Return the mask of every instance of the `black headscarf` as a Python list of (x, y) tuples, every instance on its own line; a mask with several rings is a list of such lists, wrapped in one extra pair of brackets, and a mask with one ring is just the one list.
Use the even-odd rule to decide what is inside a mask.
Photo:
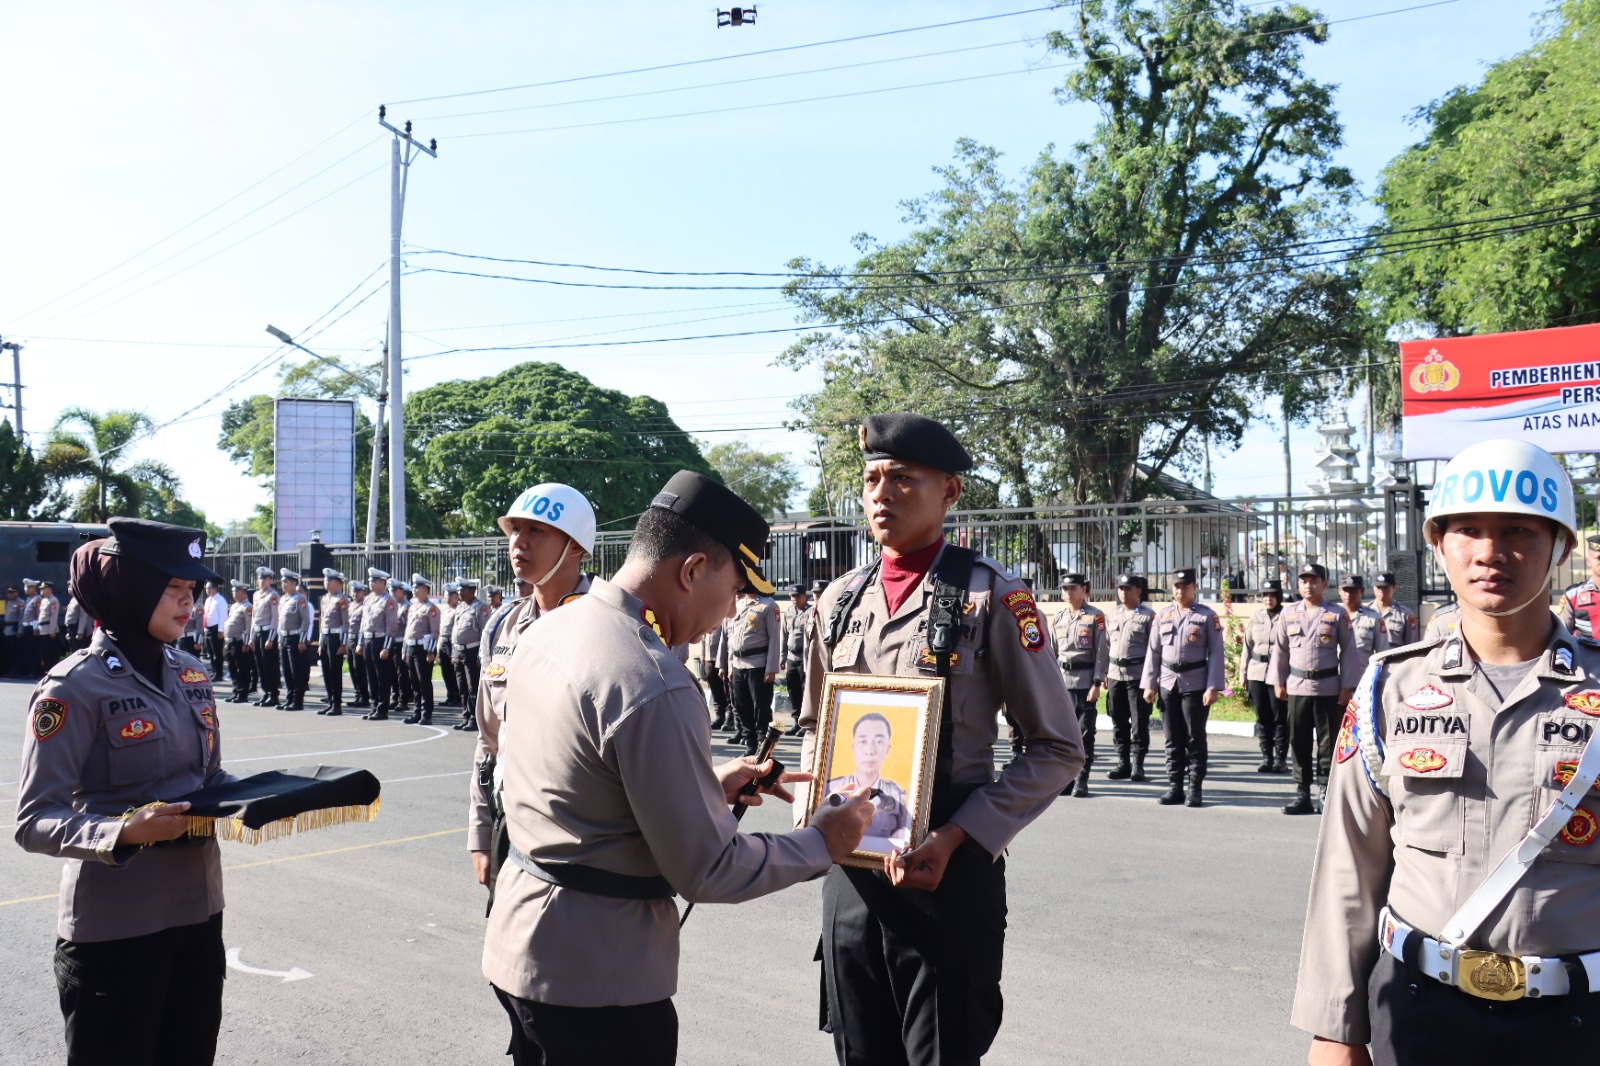
[(106, 555), (100, 549), (108, 540), (98, 539), (79, 546), (70, 561), (69, 592), (100, 625), (135, 669), (160, 688), (164, 645), (149, 633), (149, 622), (172, 578), (147, 562), (122, 555)]

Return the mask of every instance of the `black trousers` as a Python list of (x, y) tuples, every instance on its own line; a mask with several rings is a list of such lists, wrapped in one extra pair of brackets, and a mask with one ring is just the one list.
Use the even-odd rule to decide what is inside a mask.
[(430, 716), (434, 708), (433, 676), (434, 664), (429, 661), (428, 654), (420, 644), (404, 648), (406, 672), (411, 682), (411, 688), (415, 694), (417, 710)]
[(785, 672), (785, 685), (790, 703), (792, 716), (797, 722), (801, 712), (805, 688), (805, 672), (802, 666), (790, 665)]
[(460, 704), (459, 690), (452, 651), (448, 644), (440, 644), (438, 656), (438, 662), (441, 678), (444, 684), (446, 692), (445, 703)]
[(1150, 746), (1150, 731), (1151, 705), (1146, 701), (1139, 681), (1112, 680), (1108, 684), (1107, 702), (1109, 715), (1113, 724), (1113, 742), (1119, 758), (1126, 758), (1131, 750), (1142, 758), (1148, 751)]
[(1481, 1000), (1415, 972), (1387, 953), (1382, 953), (1369, 983), (1368, 995), (1372, 1030), (1371, 1055), (1375, 1066), (1472, 1066), (1533, 1061), (1556, 1063), (1593, 1058), (1596, 1028), (1600, 1026), (1600, 992), (1499, 1002)]
[(357, 655), (352, 651), (348, 659), (350, 671), (351, 685), (358, 703), (370, 703), (368, 680), (364, 654)]
[(415, 701), (413, 676), (409, 666), (409, 657), (402, 641), (396, 641), (391, 657), (395, 672), (392, 684), (397, 695), (396, 702), (399, 707), (410, 707)]
[(276, 695), (280, 688), (278, 649), (276, 642), (272, 647), (268, 648), (269, 632), (257, 631), (253, 634), (252, 645), (260, 687), (264, 694)]
[(965, 844), (952, 855), (940, 885), (932, 892), (894, 889), (880, 871), (834, 866), (826, 876), (823, 888), (823, 927), (819, 950), (822, 971), (823, 1029), (831, 1032), (840, 1066), (975, 1066), (991, 1045), (1002, 1021), (1001, 977), (1007, 913), (1004, 860), (994, 862)]
[(345, 639), (342, 634), (332, 634), (324, 633), (320, 639), (318, 655), (322, 679), (331, 708), (341, 708), (343, 693), (343, 673), (345, 656), (340, 650)]
[(37, 679), (40, 675), (37, 666), (39, 658), (38, 640), (36, 628), (24, 627), (19, 642), (20, 654), (17, 665), (16, 676), (28, 679)]
[(1210, 710), (1202, 705), (1203, 691), (1183, 693), (1174, 687), (1160, 694), (1167, 767), (1170, 783), (1183, 784), (1187, 773), (1198, 784), (1204, 780), (1208, 753), (1206, 728)]
[(206, 642), (207, 656), (212, 668), (212, 678), (214, 682), (220, 682), (223, 677), (225, 640), (219, 627), (211, 627), (206, 630)]
[(1264, 756), (1275, 754), (1282, 758), (1288, 751), (1288, 718), (1287, 701), (1278, 699), (1274, 686), (1266, 681), (1250, 680), (1248, 684), (1249, 697), (1257, 718), (1258, 736), (1261, 751)]
[(495, 987), (495, 993), (511, 1020), (512, 1035), (509, 1050), (514, 1066), (600, 1066), (605, 1063), (632, 1066), (671, 1066), (676, 1060), (679, 1022), (671, 999), (638, 1005), (585, 1008), (550, 1005), (522, 999)]
[(363, 652), (364, 666), (369, 694), (375, 710), (387, 711), (390, 705), (392, 668), (389, 662), (380, 657), (385, 642), (383, 638), (376, 638), (364, 645)]
[[(1293, 757), (1293, 779), (1297, 787), (1309, 788), (1314, 784), (1324, 784), (1328, 781), (1335, 739), (1341, 717), (1337, 696), (1299, 696), (1291, 694), (1287, 697), (1288, 738)], [(1313, 734), (1315, 734), (1315, 760), (1313, 776)]]
[(746, 736), (747, 753), (754, 754), (772, 718), (773, 682), (765, 680), (765, 670), (734, 667), (730, 669), (733, 707), (740, 727)]
[(714, 664), (708, 666), (706, 682), (711, 695), (713, 713), (717, 718), (725, 720), (729, 713), (729, 705), (730, 697), (728, 685), (716, 668)]
[(1086, 771), (1093, 763), (1096, 731), (1097, 727), (1097, 705), (1087, 700), (1089, 689), (1068, 688), (1068, 690), (1074, 712), (1079, 723), (1085, 760), (1084, 765)]
[(280, 634), (278, 644), (281, 674), (290, 699), (303, 698), (305, 680), (309, 663), (309, 648), (301, 651), (302, 634)]
[(228, 641), (227, 650), (228, 669), (232, 679), (234, 696), (242, 699), (254, 691), (256, 684), (255, 660), (251, 649), (241, 637)]
[(214, 1060), (222, 1012), (222, 996), (226, 965), (221, 911), (205, 922), (120, 940), (80, 943), (57, 939), (53, 966), (65, 1026), (69, 1066), (209, 1066)]
[(457, 678), (457, 688), (462, 702), (464, 719), (474, 717), (477, 703), (478, 688), (481, 665), (478, 647), (453, 649)]

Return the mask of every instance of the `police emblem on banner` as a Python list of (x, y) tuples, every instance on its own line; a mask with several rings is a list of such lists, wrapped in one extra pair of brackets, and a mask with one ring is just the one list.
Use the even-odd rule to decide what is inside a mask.
[(1409, 377), (1409, 383), (1414, 391), (1420, 393), (1453, 391), (1461, 382), (1461, 374), (1458, 368), (1435, 349), (1431, 349), (1421, 362), (1414, 367)]

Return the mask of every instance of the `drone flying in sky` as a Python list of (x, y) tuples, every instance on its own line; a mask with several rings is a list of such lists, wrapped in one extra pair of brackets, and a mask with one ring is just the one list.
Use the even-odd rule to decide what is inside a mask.
[(756, 6), (734, 7), (725, 11), (721, 10), (717, 12), (717, 27), (751, 25), (755, 24), (757, 12)]

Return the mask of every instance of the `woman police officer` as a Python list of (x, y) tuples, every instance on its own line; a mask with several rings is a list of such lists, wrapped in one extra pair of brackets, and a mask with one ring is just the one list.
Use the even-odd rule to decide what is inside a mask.
[(222, 769), (213, 683), (199, 660), (171, 648), (193, 613), (196, 582), (222, 579), (203, 563), (204, 532), (141, 520), (112, 518), (109, 538), (81, 545), (70, 562), (71, 593), (99, 623), (90, 645), (54, 666), (35, 688), (23, 749), (16, 840), (28, 851), (64, 857), (54, 965), (70, 1063), (178, 1066), (212, 1063), (220, 1024), (225, 959), (221, 927), (223, 902), (219, 848), (214, 838), (185, 836), (187, 803), (155, 802), (234, 779)]

